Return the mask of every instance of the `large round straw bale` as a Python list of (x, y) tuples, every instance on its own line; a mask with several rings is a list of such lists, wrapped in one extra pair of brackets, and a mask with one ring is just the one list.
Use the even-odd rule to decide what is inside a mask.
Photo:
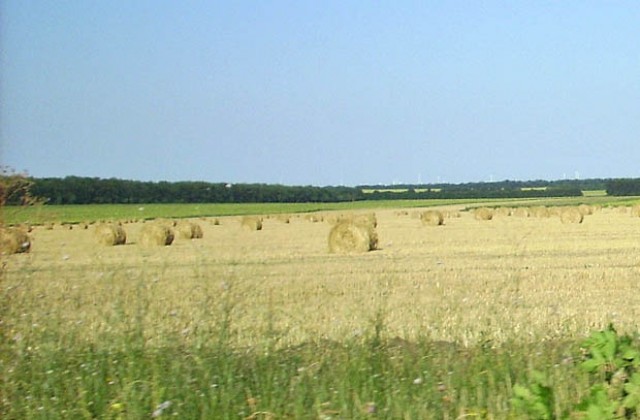
[(368, 226), (375, 228), (377, 227), (377, 218), (375, 213), (349, 213), (344, 215), (340, 215), (335, 223), (346, 222), (350, 222), (356, 224)]
[(493, 211), (489, 208), (484, 207), (482, 208), (478, 208), (474, 210), (474, 217), (476, 220), (487, 221), (492, 220), (493, 216)]
[(139, 243), (143, 246), (166, 246), (172, 244), (175, 236), (173, 229), (165, 225), (157, 223), (146, 223), (141, 230), (140, 233)]
[(508, 207), (499, 207), (495, 209), (494, 213), (498, 216), (500, 216), (507, 217), (512, 215), (512, 209)]
[(354, 223), (349, 221), (340, 221), (331, 229), (328, 240), (329, 248), (329, 252), (334, 253), (349, 253), (368, 252), (377, 248), (378, 240), (377, 233), (374, 227), (370, 225)]
[(546, 218), (550, 217), (549, 209), (545, 206), (537, 206), (531, 208), (531, 213), (534, 217), (541, 218)]
[(311, 213), (305, 215), (304, 219), (310, 222), (315, 223), (323, 221), (323, 219), (321, 215), (316, 213)]
[(26, 232), (16, 228), (0, 228), (0, 255), (6, 255), (29, 252), (31, 245), (31, 240)]
[(95, 236), (99, 244), (108, 246), (123, 245), (126, 243), (127, 236), (125, 231), (122, 226), (113, 224), (100, 224), (95, 227)]
[(435, 210), (429, 210), (422, 212), (420, 219), (424, 225), (433, 226), (439, 226), (444, 224), (444, 217), (441, 211)]
[(183, 239), (198, 239), (203, 237), (203, 233), (202, 229), (200, 225), (194, 222), (186, 221), (182, 221), (177, 223), (174, 229), (176, 236)]
[(527, 218), (530, 216), (530, 209), (527, 207), (516, 207), (514, 211), (513, 212), (514, 217)]
[(578, 224), (583, 222), (583, 215), (577, 207), (568, 207), (563, 209), (560, 215), (561, 222), (567, 224)]
[(241, 220), (241, 225), (244, 229), (252, 231), (257, 231), (262, 230), (263, 225), (262, 224), (262, 220), (260, 217), (256, 216), (244, 216)]
[[(631, 216), (636, 217), (640, 217), (640, 205), (635, 205), (630, 208)], [(620, 207), (626, 210), (625, 211), (626, 213), (627, 208), (628, 207)]]
[(592, 206), (586, 204), (582, 204), (578, 206), (578, 210), (581, 212), (583, 216), (592, 215), (594, 211), (592, 207)]

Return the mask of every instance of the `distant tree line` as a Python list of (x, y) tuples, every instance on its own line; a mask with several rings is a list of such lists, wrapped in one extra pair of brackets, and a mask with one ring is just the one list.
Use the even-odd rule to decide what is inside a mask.
[(535, 189), (531, 189), (511, 188), (510, 189), (480, 188), (471, 189), (449, 188), (422, 190), (410, 189), (406, 191), (397, 192), (381, 190), (383, 191), (376, 190), (366, 195), (369, 200), (411, 199), (490, 199), (513, 198), (531, 198), (554, 197), (565, 197), (582, 196), (582, 192), (579, 188), (571, 187), (552, 187)]
[(612, 179), (607, 181), (606, 186), (606, 190), (608, 195), (617, 196), (640, 196), (640, 179), (634, 179), (629, 178), (625, 179)]
[[(64, 178), (26, 178), (31, 196), (40, 198), (51, 204), (131, 204), (154, 203), (239, 203), (262, 202), (339, 202), (367, 200), (422, 199), (481, 198), (513, 198), (579, 196), (583, 190), (605, 190), (612, 195), (640, 195), (640, 180), (605, 180), (601, 179), (549, 181), (508, 181), (482, 183), (401, 185), (366, 185), (354, 187), (334, 186), (321, 187), (311, 186), (290, 186), (267, 184), (232, 184), (189, 181), (183, 182), (154, 182), (69, 176)], [(17, 188), (15, 193), (8, 195), (6, 204), (16, 204), (25, 203)]]
[(45, 198), (49, 204), (110, 204), (165, 203), (242, 203), (265, 202), (342, 202), (362, 199), (362, 193), (359, 189), (347, 187), (288, 186), (264, 184), (238, 184), (195, 182), (148, 182), (114, 179), (91, 178), (70, 176), (63, 178), (42, 178), (33, 180), (32, 195)]
[(365, 185), (360, 187), (367, 190), (403, 189), (410, 190), (423, 190), (428, 189), (432, 190), (461, 191), (475, 192), (480, 191), (514, 191), (525, 190), (533, 188), (543, 188), (552, 189), (556, 191), (571, 190), (575, 191), (606, 190), (608, 179), (595, 179), (551, 180), (534, 180), (524, 181), (506, 180), (494, 182), (474, 182), (454, 184), (444, 183), (420, 184), (376, 185)]

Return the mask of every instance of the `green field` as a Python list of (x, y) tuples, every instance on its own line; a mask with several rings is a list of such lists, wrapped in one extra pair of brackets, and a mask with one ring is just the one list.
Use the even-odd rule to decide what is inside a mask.
[(529, 205), (533, 203), (537, 205), (556, 206), (583, 204), (597, 204), (606, 206), (619, 205), (633, 205), (640, 201), (639, 197), (609, 197), (595, 192), (584, 197), (534, 199), (501, 199), (489, 200), (465, 199), (443, 200), (384, 200), (335, 203), (253, 203), (231, 204), (150, 204), (60, 205), (41, 205), (29, 207), (14, 207), (8, 206), (1, 209), (3, 222), (10, 225), (28, 223), (36, 225), (48, 223), (76, 223), (113, 220), (149, 220), (159, 218), (183, 218), (228, 216), (254, 214), (260, 215), (330, 211), (370, 210), (396, 208), (413, 208), (467, 204), (471, 207), (482, 205), (496, 206), (505, 205)]

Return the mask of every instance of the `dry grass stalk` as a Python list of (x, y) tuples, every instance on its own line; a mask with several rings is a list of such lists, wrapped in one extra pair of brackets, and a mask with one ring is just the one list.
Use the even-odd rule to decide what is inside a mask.
[(563, 209), (560, 215), (561, 222), (565, 224), (578, 224), (583, 222), (584, 216), (577, 207), (568, 207)]
[(26, 232), (17, 228), (0, 228), (0, 255), (6, 255), (29, 252), (31, 245), (31, 240)]
[(157, 223), (147, 223), (142, 227), (140, 234), (139, 243), (143, 246), (167, 246), (172, 244), (175, 236), (173, 229), (165, 225)]
[(420, 219), (424, 225), (433, 226), (439, 226), (444, 224), (444, 217), (441, 211), (435, 210), (429, 210), (422, 212)]
[(194, 222), (183, 221), (176, 224), (174, 231), (177, 237), (184, 239), (199, 239), (203, 237), (203, 233), (202, 229), (200, 225)]
[(368, 252), (377, 248), (378, 238), (375, 228), (370, 224), (362, 224), (344, 220), (339, 222), (331, 229), (328, 240), (329, 248), (329, 252), (343, 254)]
[(102, 224), (97, 226), (96, 227), (94, 233), (98, 243), (104, 245), (108, 246), (125, 245), (127, 237), (126, 233), (122, 226), (113, 224)]
[(490, 208), (482, 207), (484, 208), (479, 208), (474, 210), (474, 218), (477, 220), (485, 221), (489, 221), (493, 219), (493, 212)]
[(244, 216), (241, 220), (241, 225), (244, 229), (252, 231), (257, 231), (262, 230), (263, 226), (261, 217), (255, 216)]

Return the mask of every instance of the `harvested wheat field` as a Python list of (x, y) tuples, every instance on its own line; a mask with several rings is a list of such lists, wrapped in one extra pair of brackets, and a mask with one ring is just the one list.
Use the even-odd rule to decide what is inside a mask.
[[(243, 229), (239, 218), (219, 218), (220, 225), (200, 221), (203, 239), (175, 241), (170, 247), (140, 247), (143, 223), (128, 223), (126, 245), (112, 247), (98, 246), (91, 230), (37, 227), (31, 234), (31, 252), (7, 257), (5, 284), (12, 298), (8, 329), (10, 337), (24, 337), (37, 331), (58, 334), (60, 343), (83, 342), (108, 343), (136, 322), (143, 322), (145, 338), (150, 345), (169, 338), (178, 342), (207, 342), (222, 322), (229, 322), (233, 341), (239, 346), (254, 346), (267, 334), (278, 334), (278, 345), (289, 345), (319, 338), (337, 340), (361, 335), (381, 313), (384, 318), (385, 334), (410, 339), (417, 336), (472, 345), (479, 340), (543, 339), (584, 334), (613, 322), (620, 331), (639, 327), (640, 303), (636, 280), (640, 277), (640, 219), (606, 209), (584, 216), (583, 223), (562, 223), (559, 217), (537, 218), (499, 216), (489, 220), (476, 220), (472, 212), (463, 211), (435, 229), (394, 210), (376, 211), (378, 243), (374, 251), (354, 254), (329, 254), (327, 239), (332, 226), (327, 222), (312, 222), (294, 214), (286, 225), (275, 218), (265, 218), (261, 231)], [(440, 208), (443, 212), (460, 209)]]

